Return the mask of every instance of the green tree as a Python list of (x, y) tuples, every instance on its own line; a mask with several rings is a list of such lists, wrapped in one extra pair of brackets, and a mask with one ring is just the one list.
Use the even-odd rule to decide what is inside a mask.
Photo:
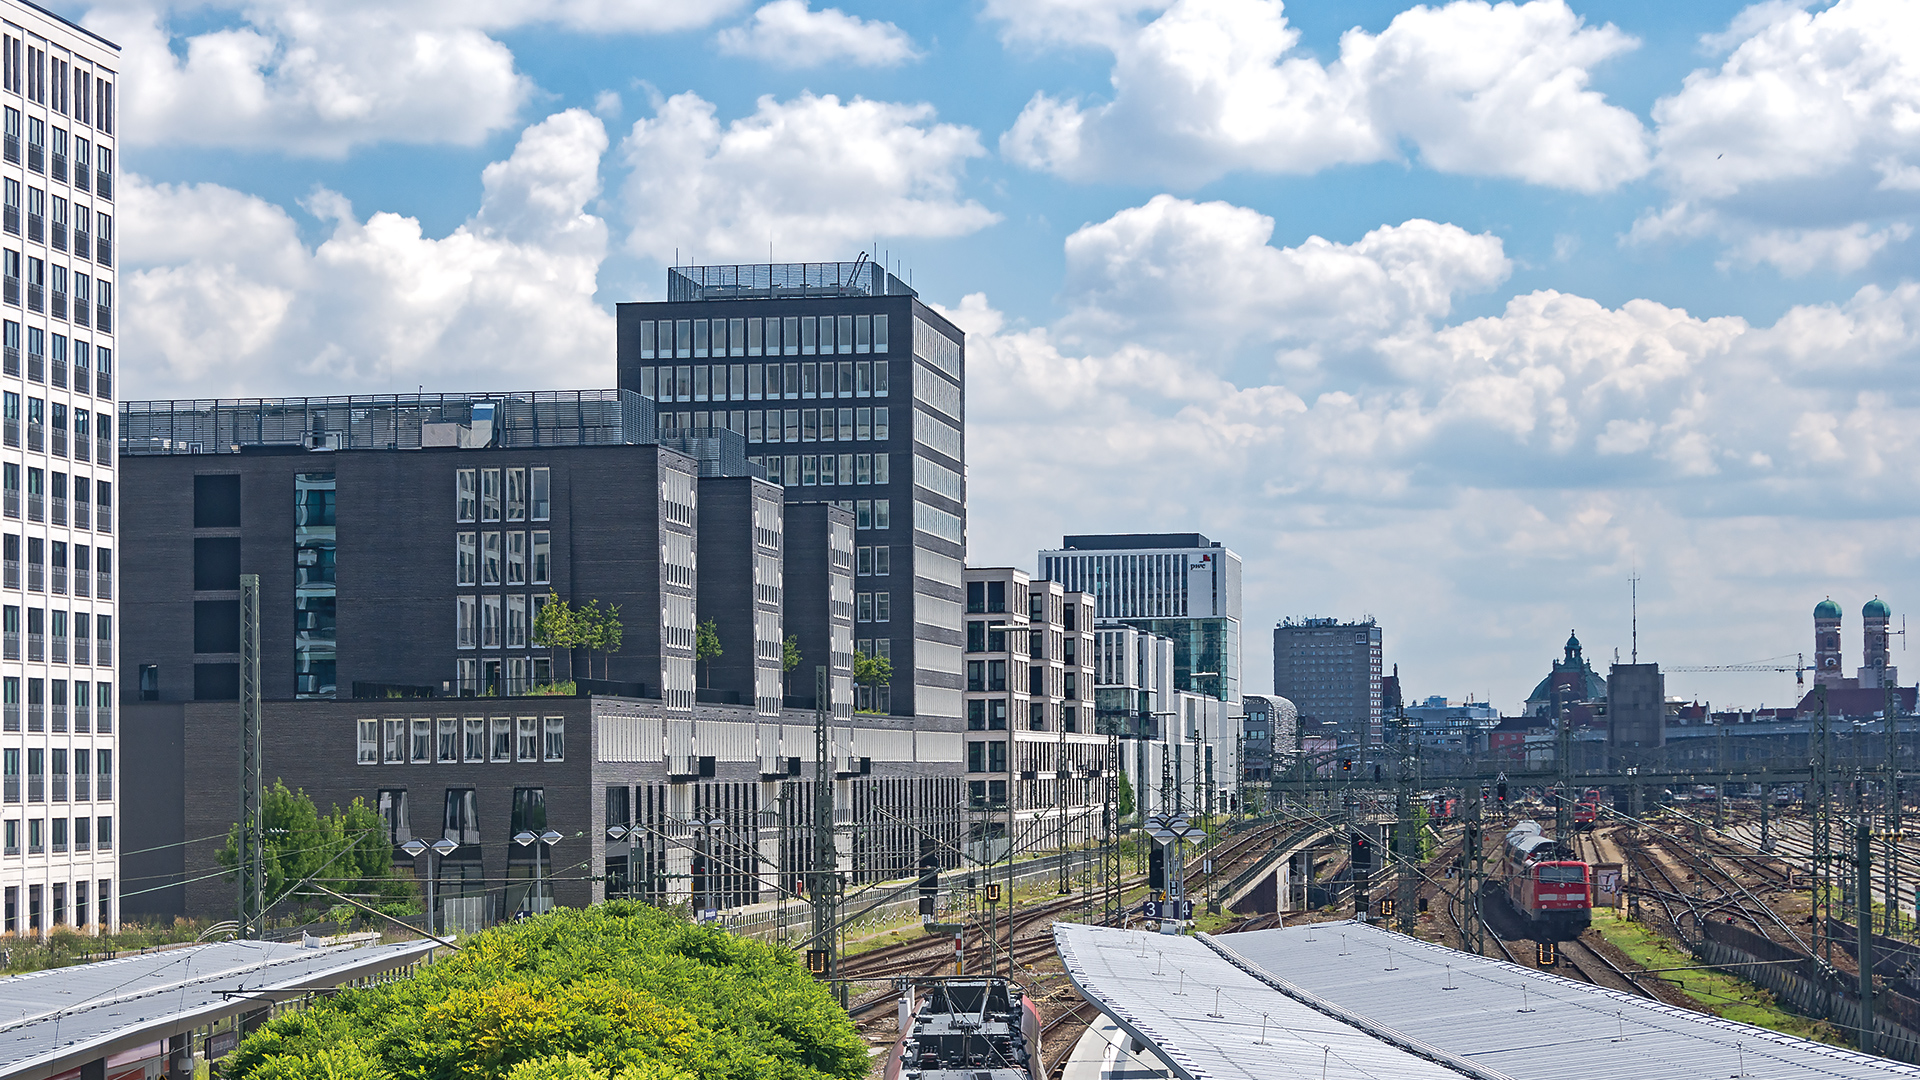
[(550, 592), (549, 597), (534, 620), (531, 640), (536, 646), (549, 648), (551, 658), (556, 650), (564, 648), (568, 651), (569, 661), (567, 672), (569, 680), (573, 679), (572, 651), (578, 644), (577, 614), (569, 604), (555, 593)]
[(609, 678), (610, 656), (620, 650), (624, 636), (624, 628), (618, 605), (610, 605), (603, 611), (598, 611), (597, 600), (594, 604), (596, 611), (590, 635), (593, 647), (599, 650), (602, 656), (602, 678)]
[(724, 655), (716, 620), (711, 617), (697, 624), (695, 645), (696, 659), (706, 665), (706, 686), (711, 689), (711, 661)]
[(469, 939), (459, 953), (428, 965), (409, 977), (344, 991), (268, 1020), (223, 1062), (222, 1075), (233, 1080), (397, 1080), (408, 1077), (530, 1080), (864, 1080), (870, 1068), (866, 1047), (826, 986), (809, 977), (791, 950), (686, 922), (681, 917), (631, 901), (614, 901), (587, 909), (565, 909), (493, 929)]
[[(278, 779), (262, 793), (264, 894), (269, 905), (288, 899), (304, 904), (332, 905), (335, 901), (302, 882), (311, 877), (328, 888), (379, 904), (407, 904), (415, 892), (410, 877), (395, 875), (386, 824), (377, 811), (358, 798), (344, 810), (337, 806), (323, 816), (303, 790), (290, 790)], [(239, 854), (239, 825), (233, 825), (218, 859), (231, 878), (237, 877)]]
[(875, 708), (874, 699), (878, 696), (873, 691), (879, 686), (890, 683), (893, 675), (890, 659), (885, 657), (869, 656), (862, 652), (856, 652), (854, 660), (854, 679), (857, 685), (869, 688), (869, 709)]
[(1133, 789), (1125, 771), (1118, 772), (1118, 817), (1122, 822), (1131, 817), (1134, 812), (1135, 804)]
[(786, 695), (791, 696), (791, 689), (789, 681), (790, 673), (800, 665), (802, 659), (797, 636), (789, 634), (782, 643), (782, 665), (783, 691)]

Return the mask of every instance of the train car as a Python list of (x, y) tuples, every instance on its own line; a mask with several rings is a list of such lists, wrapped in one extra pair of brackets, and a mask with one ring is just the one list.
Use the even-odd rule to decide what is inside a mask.
[(1598, 816), (1598, 801), (1584, 799), (1575, 805), (1572, 815), (1573, 827), (1579, 831), (1588, 831), (1592, 829)]
[(1544, 836), (1538, 823), (1527, 819), (1519, 823), (1505, 835), (1498, 878), (1513, 908), (1527, 924), (1531, 937), (1542, 942), (1572, 940), (1591, 924), (1592, 875), (1590, 867), (1561, 842)]
[(1036, 1007), (1020, 987), (1003, 978), (955, 978), (934, 980), (909, 989), (902, 1003), (903, 1016), (912, 1014), (890, 1054), (884, 1080), (1044, 1080), (1040, 1039), (1040, 1022)]

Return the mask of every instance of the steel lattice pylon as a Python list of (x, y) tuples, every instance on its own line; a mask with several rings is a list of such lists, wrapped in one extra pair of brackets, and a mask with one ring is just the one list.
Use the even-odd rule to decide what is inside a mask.
[(243, 939), (259, 939), (264, 928), (264, 830), (263, 783), (261, 775), (261, 711), (259, 606), (260, 578), (252, 574), (240, 577), (240, 793), (237, 918)]

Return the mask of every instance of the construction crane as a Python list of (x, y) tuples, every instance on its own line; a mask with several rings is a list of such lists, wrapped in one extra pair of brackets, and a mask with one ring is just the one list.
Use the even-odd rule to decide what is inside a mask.
[(1790, 672), (1795, 674), (1797, 685), (1804, 687), (1804, 673), (1812, 668), (1804, 664), (1804, 653), (1796, 654), (1796, 663), (1792, 665), (1764, 663), (1721, 665), (1682, 665), (1670, 666), (1666, 670), (1670, 672)]

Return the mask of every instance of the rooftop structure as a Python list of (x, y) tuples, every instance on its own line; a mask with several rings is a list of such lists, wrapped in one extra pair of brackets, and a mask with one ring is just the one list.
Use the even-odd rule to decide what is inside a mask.
[(865, 256), (853, 262), (812, 262), (670, 267), (668, 279), (668, 302), (756, 299), (793, 299), (896, 296), (915, 297), (918, 293)]

